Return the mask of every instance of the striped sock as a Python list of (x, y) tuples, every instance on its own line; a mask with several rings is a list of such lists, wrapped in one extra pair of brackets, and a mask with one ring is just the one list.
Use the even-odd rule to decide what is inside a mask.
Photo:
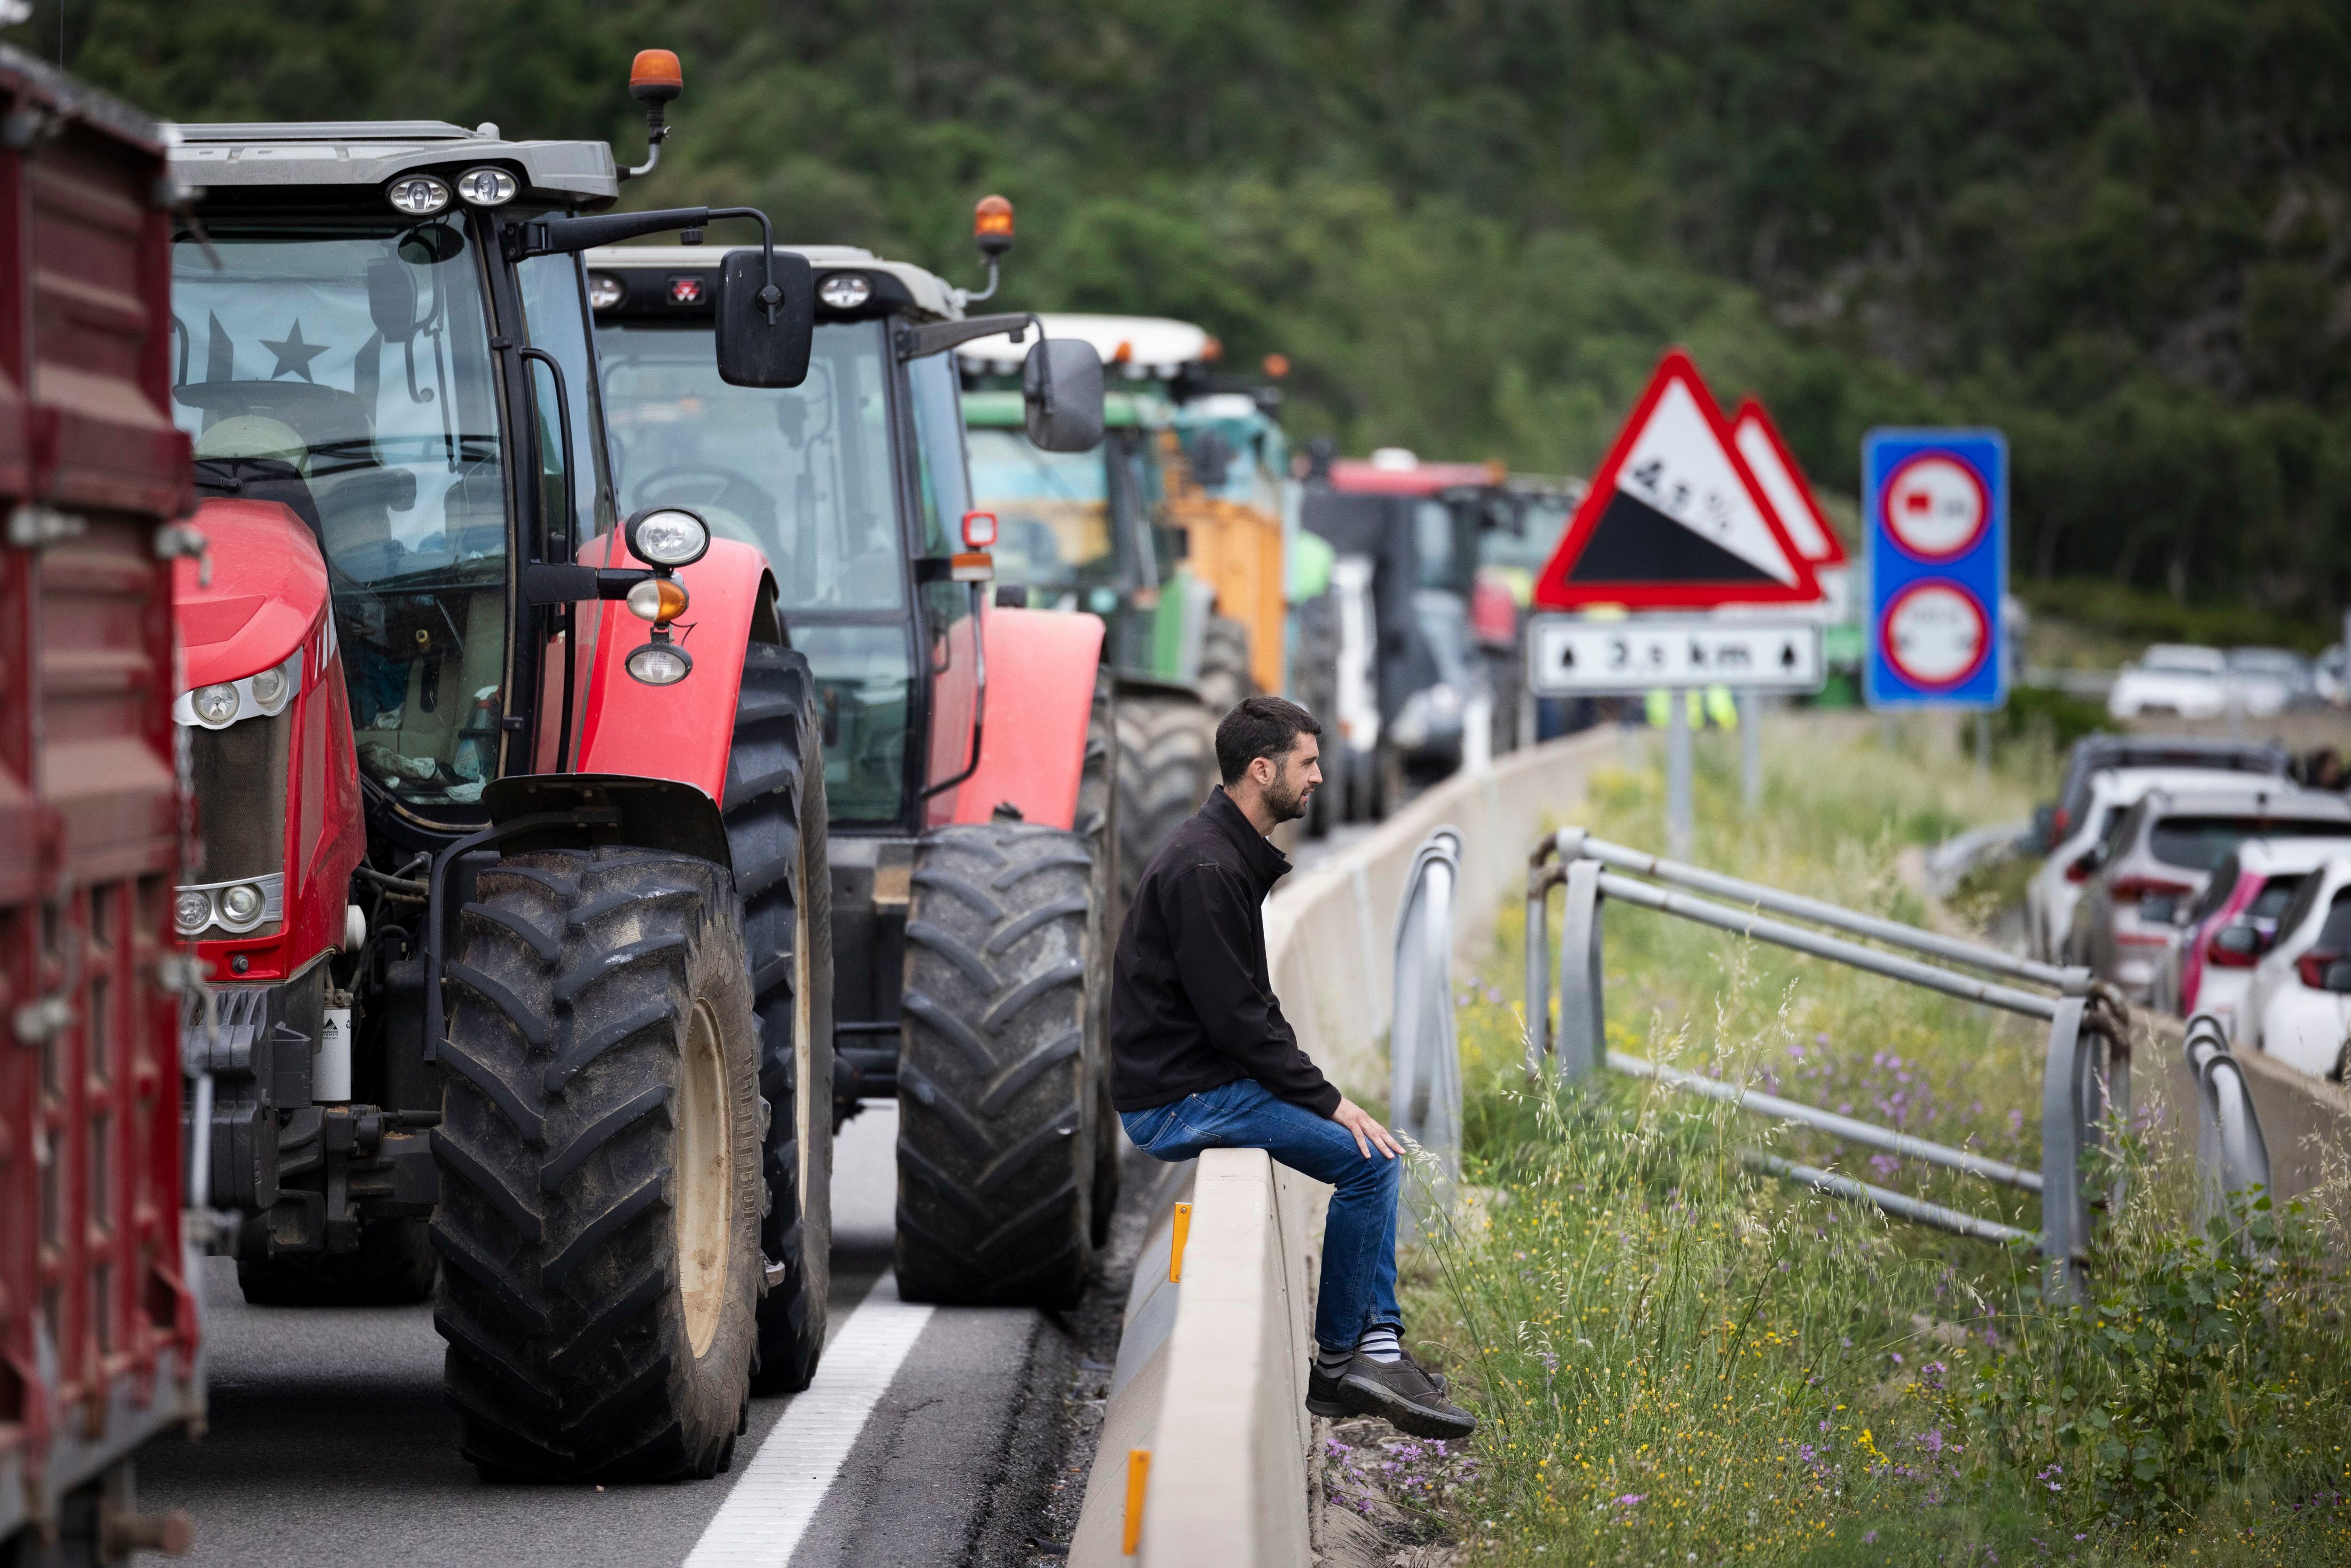
[(1393, 1363), (1401, 1359), (1402, 1352), (1397, 1330), (1393, 1326), (1376, 1325), (1362, 1334), (1355, 1352), (1377, 1363)]
[(1333, 1352), (1318, 1344), (1314, 1363), (1316, 1370), (1327, 1376), (1335, 1376), (1342, 1372), (1352, 1358), (1353, 1353), (1346, 1351)]

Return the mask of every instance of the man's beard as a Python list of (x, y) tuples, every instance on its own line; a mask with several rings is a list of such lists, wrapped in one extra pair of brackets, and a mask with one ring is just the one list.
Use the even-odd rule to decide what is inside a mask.
[(1301, 818), (1306, 814), (1308, 799), (1315, 786), (1310, 785), (1301, 786), (1294, 792), (1284, 792), (1278, 782), (1267, 789), (1262, 800), (1276, 825)]

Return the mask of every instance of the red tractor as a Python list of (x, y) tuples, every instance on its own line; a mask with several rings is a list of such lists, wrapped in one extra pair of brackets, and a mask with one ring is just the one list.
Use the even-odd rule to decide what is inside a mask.
[[(1120, 1132), (1109, 1103), (1105, 1024), (1109, 947), (1115, 926), (1115, 738), (1100, 618), (987, 602), (996, 518), (972, 509), (955, 347), (983, 336), (1037, 330), (1032, 316), (967, 316), (967, 296), (925, 269), (843, 246), (803, 246), (818, 300), (810, 374), (797, 389), (730, 387), (710, 371), (716, 282), (747, 253), (626, 246), (590, 254), (589, 281), (624, 507), (674, 494), (691, 499), (717, 536), (762, 551), (776, 575), (792, 645), (808, 655), (820, 695), (831, 826), (836, 1092), (841, 1115), (893, 1098), (900, 1109), (895, 1256), (898, 1288), (909, 1300), (1070, 1305), (1080, 1294), (1116, 1195)], [(1102, 440), (1102, 361), (1083, 340), (1031, 341), (1021, 374), (1027, 431), (1040, 449), (1084, 452)], [(976, 235), (991, 268), (1011, 239), (1011, 208), (992, 197), (980, 204)]]
[[(806, 655), (791, 648), (765, 559), (661, 496), (622, 516), (615, 502), (580, 253), (622, 238), (762, 215), (746, 209), (608, 213), (629, 177), (603, 142), (508, 141), (488, 124), (186, 125), (173, 171), (203, 193), (172, 236), (172, 412), (193, 442), (204, 563), (182, 562), (178, 617), (187, 663), (176, 709), (201, 813), (204, 871), (176, 892), (176, 922), (215, 982), (217, 1029), (191, 1028), (188, 1050), (217, 1086), (208, 1116), (189, 1112), (249, 1301), (294, 1303), (434, 1297), (465, 1455), (487, 1476), (558, 1479), (707, 1476), (727, 1466), (751, 1390), (804, 1387), (824, 1345), (832, 1078), (826, 808), (818, 695)], [(728, 384), (789, 388), (807, 373), (813, 280), (802, 258), (754, 246), (707, 281), (717, 326), (704, 352)], [(647, 50), (632, 74), (657, 148), (681, 81), (674, 55)]]

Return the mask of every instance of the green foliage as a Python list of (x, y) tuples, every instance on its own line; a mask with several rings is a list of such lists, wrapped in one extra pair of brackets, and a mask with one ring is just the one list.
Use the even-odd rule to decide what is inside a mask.
[(2049, 582), (2020, 581), (2014, 587), (2032, 613), (2055, 616), (2098, 632), (2133, 641), (2192, 643), (2214, 645), (2267, 644), (2315, 653), (2341, 636), (2341, 625), (2314, 619), (2280, 615), (2247, 602), (2183, 605), (2166, 594), (2112, 581), (2068, 580)]
[(1896, 6), (1865, 0), (1329, 5), (1301, 0), (816, 0), (787, 9), (744, 0), (36, 0), (34, 20), (5, 36), (46, 57), (58, 51), (91, 79), (179, 119), (413, 116), (497, 121), (517, 135), (608, 135), (631, 158), (642, 139), (620, 80), (632, 49), (676, 47), (689, 79), (663, 174), (631, 201), (751, 200), (797, 239), (860, 242), (971, 279), (968, 203), (994, 188), (1019, 203), (1023, 239), (1007, 277), (1008, 303), (1186, 314), (1221, 334), (1241, 364), (1278, 348), (1294, 361), (1293, 432), (1557, 470), (1586, 468), (1667, 342), (1692, 346), (1722, 395), (1761, 392), (1815, 480), (1851, 492), (1861, 431), (1878, 423), (1985, 422), (2011, 436), (2019, 575), (2111, 579), (2189, 603), (2240, 603), (2330, 620), (2351, 583), (2351, 26), (2327, 0), (2075, 0)]

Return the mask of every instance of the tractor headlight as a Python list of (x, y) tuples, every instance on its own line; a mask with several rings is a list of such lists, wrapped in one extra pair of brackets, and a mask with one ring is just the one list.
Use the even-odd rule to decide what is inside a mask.
[(274, 714), (282, 708), (290, 691), (290, 683), (286, 670), (281, 666), (264, 670), (252, 677), (251, 689), (256, 705), (266, 714)]
[(173, 912), (175, 927), (180, 935), (187, 936), (201, 931), (213, 922), (213, 896), (205, 890), (190, 888), (178, 891), (174, 896)]
[(439, 213), (448, 205), (451, 198), (450, 186), (435, 176), (420, 174), (402, 177), (392, 182), (386, 189), (387, 199), (396, 210), (412, 216), (425, 216)]
[(693, 667), (690, 656), (682, 649), (666, 643), (650, 643), (632, 652), (626, 658), (625, 666), (630, 675), (643, 684), (657, 686), (674, 685), (685, 678)]
[(239, 705), (239, 695), (234, 684), (223, 683), (204, 686), (193, 693), (192, 706), (199, 722), (209, 727), (225, 727), (235, 719)]
[(620, 304), (626, 296), (625, 285), (620, 277), (613, 275), (598, 273), (589, 276), (589, 298), (592, 308), (599, 310), (608, 309)]
[(469, 204), (480, 207), (496, 207), (508, 203), (518, 193), (519, 184), (515, 176), (502, 168), (483, 167), (468, 171), (459, 176), (456, 184), (457, 195)]
[(259, 888), (251, 883), (236, 883), (221, 892), (218, 898), (222, 923), (233, 930), (246, 929), (258, 922), (264, 904), (263, 895)]
[(626, 540), (632, 553), (650, 565), (665, 569), (679, 568), (698, 561), (709, 548), (710, 537), (706, 524), (695, 514), (676, 507), (649, 509), (631, 518), (626, 527)]
[(872, 296), (873, 288), (871, 278), (860, 273), (832, 273), (824, 277), (818, 289), (819, 300), (829, 308), (844, 311), (856, 309), (866, 304)]

